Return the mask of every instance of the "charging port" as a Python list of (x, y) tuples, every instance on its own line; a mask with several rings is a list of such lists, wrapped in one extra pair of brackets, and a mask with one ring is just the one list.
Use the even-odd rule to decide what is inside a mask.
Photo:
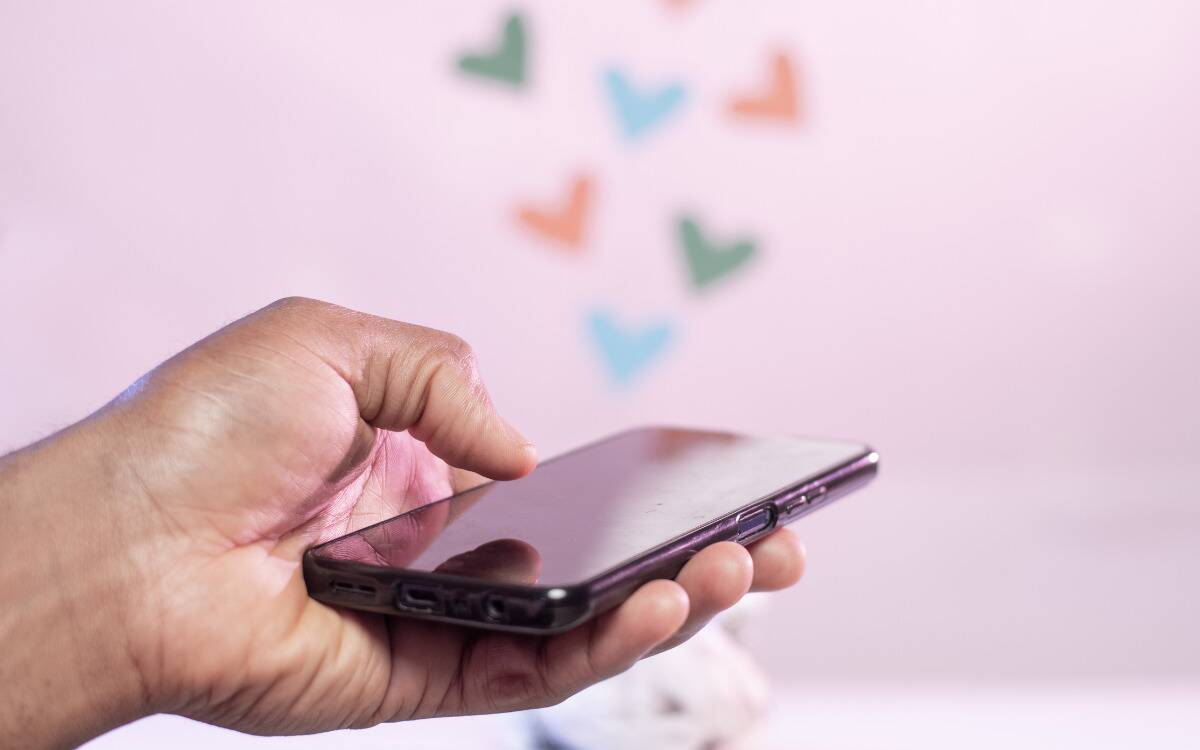
[(403, 583), (400, 588), (397, 603), (400, 608), (421, 612), (438, 613), (442, 611), (442, 602), (439, 590), (436, 587), (409, 583)]

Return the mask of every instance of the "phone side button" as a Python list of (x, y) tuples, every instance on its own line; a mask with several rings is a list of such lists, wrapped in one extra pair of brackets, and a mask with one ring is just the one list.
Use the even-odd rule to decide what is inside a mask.
[(793, 499), (787, 503), (783, 510), (784, 515), (790, 515), (808, 506), (813, 505), (821, 501), (824, 497), (827, 490), (823, 485), (809, 490)]
[(807, 493), (807, 504), (811, 505), (815, 505), (826, 499), (827, 488), (824, 486), (820, 486)]
[(737, 520), (737, 540), (740, 541), (759, 533), (769, 528), (773, 521), (773, 510), (770, 506), (748, 511), (739, 516)]

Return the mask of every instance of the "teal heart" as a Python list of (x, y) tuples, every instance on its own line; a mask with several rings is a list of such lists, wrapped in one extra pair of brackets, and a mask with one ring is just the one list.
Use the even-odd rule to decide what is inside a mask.
[(645, 90), (635, 89), (626, 76), (619, 70), (611, 69), (605, 72), (605, 83), (622, 129), (627, 138), (634, 140), (661, 123), (678, 109), (686, 98), (686, 89), (681, 85), (676, 83), (654, 90)]
[(606, 311), (594, 311), (588, 318), (587, 323), (592, 338), (610, 374), (619, 386), (629, 382), (662, 354), (673, 336), (672, 329), (667, 323), (663, 322), (635, 329), (622, 326)]
[(696, 289), (702, 288), (720, 279), (745, 264), (755, 254), (755, 244), (745, 239), (724, 245), (716, 243), (705, 237), (696, 221), (688, 216), (680, 219), (678, 229), (688, 267), (690, 279)]
[(489, 53), (468, 53), (459, 58), (457, 67), (466, 73), (509, 84), (518, 88), (524, 84), (526, 72), (526, 38), (523, 18), (518, 14), (512, 14), (506, 20), (503, 31), (503, 36), (495, 50)]

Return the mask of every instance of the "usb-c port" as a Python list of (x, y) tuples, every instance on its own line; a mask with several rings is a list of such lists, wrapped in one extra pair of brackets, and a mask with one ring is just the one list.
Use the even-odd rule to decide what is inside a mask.
[(436, 587), (407, 583), (403, 583), (400, 588), (397, 603), (400, 608), (415, 611), (437, 613), (442, 611), (442, 604), (439, 592)]

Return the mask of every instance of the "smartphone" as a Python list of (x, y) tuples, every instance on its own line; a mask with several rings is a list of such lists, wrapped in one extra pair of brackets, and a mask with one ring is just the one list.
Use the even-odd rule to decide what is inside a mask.
[(671, 428), (642, 428), (621, 433), (541, 463), (530, 475), (515, 481), (491, 482), (418, 508), (307, 550), (302, 567), (311, 597), (336, 606), (511, 632), (547, 634), (568, 630), (617, 605), (648, 580), (674, 577), (688, 559), (709, 544), (729, 540), (745, 544), (810, 513), (872, 480), (878, 468), (878, 455), (866, 445), (840, 441), (742, 435)]

